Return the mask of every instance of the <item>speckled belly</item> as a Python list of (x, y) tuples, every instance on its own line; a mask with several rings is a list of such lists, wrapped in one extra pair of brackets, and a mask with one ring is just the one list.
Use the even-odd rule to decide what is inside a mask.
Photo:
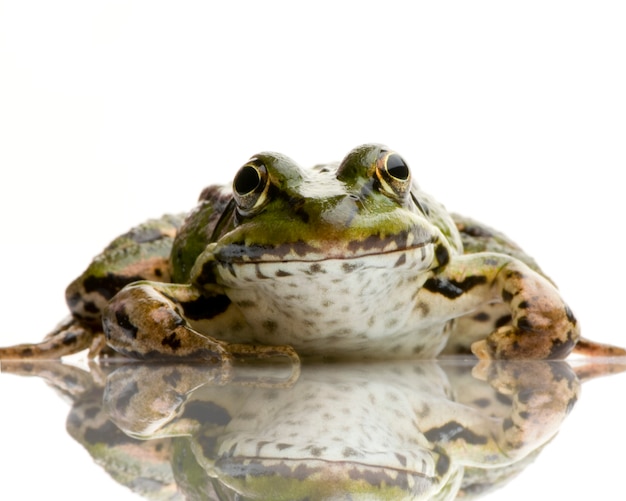
[(425, 312), (415, 303), (415, 295), (427, 278), (425, 271), (433, 260), (431, 245), (406, 251), (400, 251), (348, 260), (336, 259), (322, 261), (278, 263), (269, 262), (221, 267), (219, 281), (226, 286), (229, 298), (238, 305), (248, 324), (256, 327), (251, 341), (266, 344), (290, 344), (302, 355), (331, 355), (338, 351), (344, 355), (373, 356), (382, 351), (402, 355), (435, 356), (446, 342), (443, 333), (446, 320), (425, 318)]

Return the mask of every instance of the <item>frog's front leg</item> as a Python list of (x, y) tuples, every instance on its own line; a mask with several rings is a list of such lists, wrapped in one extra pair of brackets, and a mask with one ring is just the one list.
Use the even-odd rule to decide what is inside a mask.
[(108, 345), (117, 351), (132, 358), (166, 360), (200, 360), (229, 365), (232, 361), (233, 355), (238, 357), (259, 358), (286, 356), (293, 362), (300, 360), (292, 348), (284, 346), (260, 346), (248, 344), (230, 343), (226, 341), (235, 333), (242, 336), (250, 330), (236, 306), (232, 304), (225, 294), (202, 292), (192, 285), (141, 281), (126, 286), (110, 301), (103, 314), (103, 326)]
[(452, 318), (475, 314), (478, 309), (494, 303), (506, 305), (510, 311), (510, 319), (503, 325), (498, 325), (495, 330), (471, 345), (471, 349), (479, 358), (510, 359), (548, 359), (565, 358), (574, 347), (580, 336), (580, 331), (576, 320), (556, 289), (550, 282), (517, 259), (501, 254), (484, 252), (455, 257), (444, 269), (426, 281), (420, 295), (429, 294), (431, 303), (438, 304), (438, 311), (449, 311)]

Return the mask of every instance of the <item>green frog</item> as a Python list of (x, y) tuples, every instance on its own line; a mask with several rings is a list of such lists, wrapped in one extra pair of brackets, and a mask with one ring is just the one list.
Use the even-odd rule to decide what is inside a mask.
[(283, 154), (267, 152), (255, 155), (237, 171), (231, 187), (211, 185), (201, 193), (197, 207), (187, 215), (168, 215), (146, 222), (114, 240), (68, 288), (65, 295), (72, 315), (41, 342), (0, 349), (0, 358), (54, 358), (89, 348), (92, 356), (112, 350), (132, 358), (181, 360), (194, 359), (229, 363), (235, 358), (285, 356), (296, 361), (299, 356), (345, 358), (433, 358), (442, 353), (472, 352), (482, 359), (556, 359), (566, 357), (577, 344), (585, 352), (624, 355), (625, 351), (581, 340), (578, 321), (550, 280), (545, 277), (534, 261), (504, 235), (470, 219), (448, 213), (443, 206), (419, 188), (405, 159), (385, 146), (369, 144), (352, 149), (342, 162), (303, 169)]

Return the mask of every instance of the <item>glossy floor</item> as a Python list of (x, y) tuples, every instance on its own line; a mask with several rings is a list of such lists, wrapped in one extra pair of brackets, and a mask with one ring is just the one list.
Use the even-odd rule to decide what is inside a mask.
[(369, 490), (377, 496), (382, 478), (395, 499), (424, 499), (417, 493), (436, 490), (486, 492), (479, 499), (548, 499), (555, 495), (612, 500), (620, 485), (619, 451), (626, 445), (621, 427), (626, 416), (620, 401), (626, 373), (584, 382), (578, 395), (579, 383), (590, 375), (626, 369), (626, 361), (600, 361), (592, 368), (577, 361), (552, 363), (531, 362), (476, 366), (475, 361), (446, 360), (439, 362), (416, 362), (334, 365), (304, 365), (299, 374), (290, 368), (240, 367), (228, 372), (196, 366), (116, 365), (100, 368), (45, 362), (30, 364), (3, 363), (0, 381), (2, 447), (3, 490), (22, 493), (15, 499), (44, 497), (51, 492), (64, 493), (64, 499), (142, 499), (183, 499), (183, 493), (210, 500), (231, 491), (245, 492), (256, 499), (315, 499), (324, 488), (341, 500), (344, 491)]

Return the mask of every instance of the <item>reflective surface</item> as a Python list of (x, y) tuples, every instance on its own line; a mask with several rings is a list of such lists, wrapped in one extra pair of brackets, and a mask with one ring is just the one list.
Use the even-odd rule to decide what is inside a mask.
[[(517, 499), (533, 483), (536, 475), (549, 470), (551, 481), (540, 488), (552, 493), (567, 492), (574, 477), (580, 491), (600, 492), (618, 484), (616, 476), (600, 479), (592, 474), (600, 459), (613, 456), (620, 443), (620, 434), (602, 438), (619, 407), (614, 399), (605, 397), (591, 409), (583, 404), (593, 391), (579, 400), (580, 384), (598, 375), (617, 373), (626, 368), (626, 360), (602, 361), (482, 363), (453, 359), (438, 362), (418, 361), (359, 364), (303, 365), (299, 374), (290, 367), (239, 366), (229, 373), (197, 365), (146, 365), (133, 363), (83, 367), (55, 362), (24, 363), (3, 361), (0, 382), (4, 408), (0, 422), (7, 435), (3, 445), (2, 470), (16, 472), (8, 482), (31, 494), (39, 491), (64, 490), (72, 500), (89, 490), (102, 497), (109, 489), (119, 497), (158, 499), (432, 499)], [(624, 381), (623, 374), (590, 384), (590, 390), (601, 390), (603, 385)], [(575, 420), (579, 408), (596, 414), (592, 421)], [(575, 452), (578, 462), (560, 458), (558, 449)], [(561, 427), (566, 428), (574, 420), (569, 432), (549, 443)], [(65, 407), (67, 436), (63, 431), (63, 405), (59, 395), (70, 405)], [(49, 388), (33, 384), (29, 377), (45, 380)], [(11, 395), (22, 395), (11, 403)]]

